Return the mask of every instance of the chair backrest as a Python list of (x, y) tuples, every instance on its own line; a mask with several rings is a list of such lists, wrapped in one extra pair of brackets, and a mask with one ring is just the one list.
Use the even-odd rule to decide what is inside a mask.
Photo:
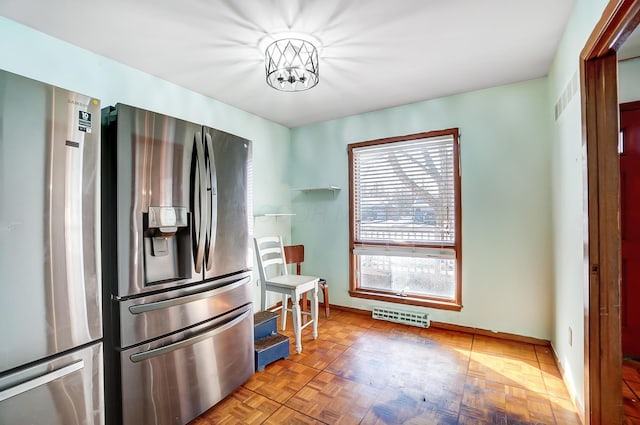
[(301, 273), (301, 263), (304, 262), (304, 245), (290, 245), (288, 246), (284, 246), (284, 252), (286, 264), (296, 264), (296, 272), (299, 276)]
[[(284, 252), (282, 238), (279, 236), (266, 236), (268, 237), (254, 238), (254, 243), (258, 265), (261, 282), (264, 284), (267, 280), (268, 276), (280, 275), (284, 275), (288, 274), (284, 258)], [(279, 270), (275, 273), (271, 273), (274, 267)]]

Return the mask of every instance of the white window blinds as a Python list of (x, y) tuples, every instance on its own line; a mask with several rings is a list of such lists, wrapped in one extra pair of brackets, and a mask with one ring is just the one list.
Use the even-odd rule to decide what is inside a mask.
[(409, 243), (428, 246), (455, 246), (456, 195), (455, 190), (456, 166), (454, 156), (454, 135), (433, 137), (353, 148), (353, 200), (355, 228), (354, 243)]

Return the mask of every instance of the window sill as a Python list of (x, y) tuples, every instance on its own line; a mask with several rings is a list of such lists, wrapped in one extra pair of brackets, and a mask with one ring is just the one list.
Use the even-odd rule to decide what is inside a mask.
[(350, 296), (358, 298), (370, 299), (398, 304), (412, 305), (452, 311), (461, 311), (462, 305), (457, 303), (454, 301), (448, 301), (432, 299), (421, 298), (409, 296), (402, 296), (384, 292), (374, 291), (363, 289), (357, 289), (349, 291)]

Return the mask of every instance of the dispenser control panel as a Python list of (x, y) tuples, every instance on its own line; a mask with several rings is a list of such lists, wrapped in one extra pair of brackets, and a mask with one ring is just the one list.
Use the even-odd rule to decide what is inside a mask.
[(187, 208), (181, 207), (149, 207), (149, 228), (176, 227), (183, 227), (187, 226)]

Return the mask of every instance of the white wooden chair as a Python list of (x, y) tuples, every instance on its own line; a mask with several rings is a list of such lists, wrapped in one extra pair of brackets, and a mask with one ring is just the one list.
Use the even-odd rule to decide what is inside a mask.
[[(274, 292), (282, 294), (282, 306), (272, 310), (282, 309), (281, 320), (281, 329), (286, 330), (286, 319), (287, 311), (292, 311), (293, 327), (297, 354), (302, 352), (301, 333), (303, 328), (312, 325), (312, 337), (316, 340), (318, 333), (317, 329), (318, 311), (318, 284), (319, 278), (314, 276), (296, 275), (288, 274), (284, 253), (282, 238), (278, 236), (268, 236), (270, 237), (254, 238), (255, 247), (261, 283), (261, 310), (266, 311), (266, 292)], [(311, 312), (301, 312), (300, 303), (301, 296), (308, 291), (312, 291)], [(311, 320), (302, 325), (302, 314), (310, 316)], [(287, 308), (289, 296), (292, 301), (292, 309)]]

